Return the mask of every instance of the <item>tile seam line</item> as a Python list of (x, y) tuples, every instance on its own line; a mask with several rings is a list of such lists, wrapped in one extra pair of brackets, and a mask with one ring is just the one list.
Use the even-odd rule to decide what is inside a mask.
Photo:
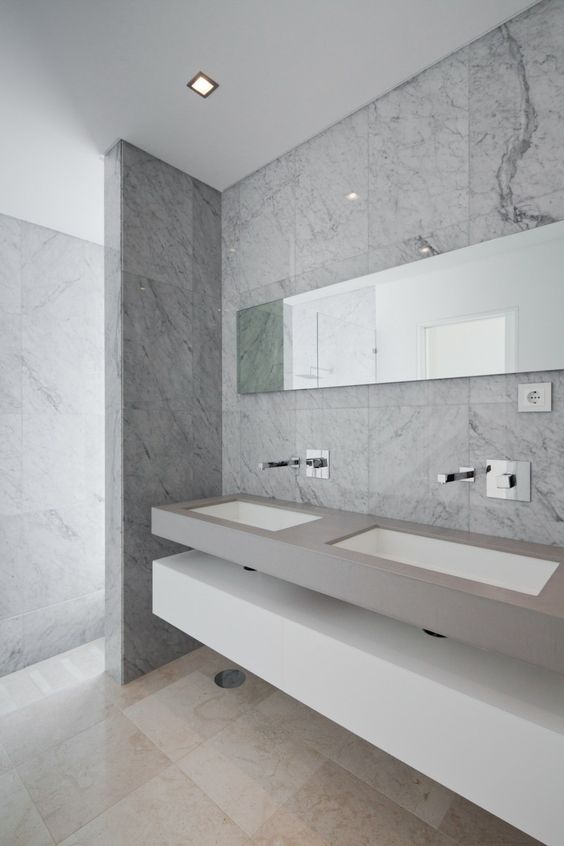
[[(117, 714), (113, 717), (106, 718), (95, 723), (59, 743), (49, 747), (35, 756), (31, 757), (14, 768), (27, 791), (27, 787), (23, 778), (19, 772), (20, 767), (26, 766), (33, 758), (46, 752), (54, 749), (66, 742), (80, 736), (85, 732), (99, 725), (107, 719), (113, 719), (118, 715), (127, 721), (134, 730), (142, 734), (151, 745), (155, 751), (167, 758), (167, 763), (160, 768), (159, 771), (148, 777), (126, 794), (117, 799), (95, 816), (88, 820), (72, 831), (66, 834), (63, 838), (57, 839), (51, 830), (46, 819), (37, 808), (38, 812), (53, 839), (56, 845), (75, 835), (84, 828), (96, 819), (104, 814), (170, 767), (172, 763), (166, 754), (161, 750), (131, 721), (116, 706)], [(30, 799), (36, 808), (34, 799)]]
[[(70, 603), (99, 594), (105, 594), (105, 588), (97, 588), (97, 589), (59, 602), (55, 602), (50, 604), (16, 614), (9, 617), (0, 617), (0, 623), (18, 619), (43, 611)], [(20, 669), (27, 669), (44, 660), (50, 660), (46, 658)], [(63, 654), (64, 653), (57, 653), (49, 658)], [(69, 647), (69, 650), (64, 650), (66, 652), (77, 647)], [(86, 643), (93, 642), (88, 640)], [(95, 641), (100, 638), (94, 638)], [(78, 644), (81, 646), (86, 644)]]

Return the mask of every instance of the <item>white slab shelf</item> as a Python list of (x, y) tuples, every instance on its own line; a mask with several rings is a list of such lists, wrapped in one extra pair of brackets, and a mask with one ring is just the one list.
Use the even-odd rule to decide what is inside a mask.
[(449, 639), (432, 639), (416, 628), (258, 572), (251, 572), (222, 559), (193, 550), (153, 562), (153, 613), (356, 734), (550, 846), (562, 846), (564, 827), (562, 788), (564, 781), (564, 677), (535, 666), (467, 646)]

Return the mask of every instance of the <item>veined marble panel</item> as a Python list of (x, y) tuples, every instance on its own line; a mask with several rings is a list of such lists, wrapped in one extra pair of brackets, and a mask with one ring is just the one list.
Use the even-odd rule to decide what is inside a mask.
[[(420, 259), (424, 240), (440, 253), (564, 218), (564, 171), (561, 154), (564, 106), (564, 0), (546, 0), (460, 51), (293, 151), (296, 168), (296, 247), (294, 275), (241, 291), (239, 281), (257, 268), (239, 248), (240, 198), (247, 193), (248, 180), (243, 180), (223, 194), (223, 330), (224, 492), (245, 491), (346, 507), (351, 500), (362, 510), (365, 475), (368, 471), (368, 510), (386, 515), (549, 543), (564, 544), (562, 481), (564, 470), (560, 416), (564, 403), (564, 385), (560, 372), (378, 385), (266, 394), (250, 398), (237, 395), (235, 365), (235, 310)], [(339, 455), (346, 451), (350, 432), (331, 417), (331, 409), (362, 416), (369, 407), (369, 450), (358, 458), (359, 494), (346, 470), (333, 471), (330, 480), (307, 480), (300, 475), (295, 486), (284, 471), (275, 477), (256, 470), (256, 462), (280, 457), (290, 444), (298, 451), (326, 444), (304, 442), (327, 434)], [(486, 500), (481, 485), (439, 487), (435, 474), (470, 462), (480, 469), (487, 458), (503, 456), (533, 460), (533, 501), (529, 504)], [(517, 384), (526, 381), (553, 381), (553, 413), (525, 415), (517, 413)], [(276, 180), (276, 164), (266, 166), (249, 189), (255, 207), (269, 203), (269, 185)], [(350, 190), (359, 193), (358, 201), (344, 200)], [(284, 250), (284, 233), (271, 251)]]
[(124, 406), (130, 408), (146, 408), (167, 405), (175, 407), (186, 407), (191, 404), (192, 384), (192, 310), (192, 291), (174, 284), (158, 282), (139, 276), (123, 273), (123, 366), (126, 377), (122, 386)]
[(66, 602), (44, 607), (22, 616), (23, 630), (23, 659), (20, 666), (26, 666), (99, 638), (103, 635), (104, 591), (100, 590), (93, 593), (71, 599)]
[(296, 410), (296, 441), (298, 454), (304, 457), (308, 448), (330, 450), (330, 484), (321, 479), (307, 478), (305, 464), (300, 469), (298, 484), (300, 498), (313, 504), (346, 510), (364, 512), (368, 510), (368, 484), (369, 480), (367, 456), (369, 452), (368, 408), (325, 408), (317, 410)]
[(225, 411), (224, 409), (222, 419), (222, 493), (225, 494), (237, 493), (242, 489), (240, 479), (240, 455), (241, 451), (240, 434), (240, 416), (238, 411)]
[(432, 255), (462, 248), (470, 245), (468, 221), (464, 220), (438, 230), (430, 231), (410, 237), (402, 241), (388, 243), (370, 250), (368, 261), (368, 272), (373, 273), (389, 268), (426, 259), (420, 252), (421, 247), (427, 246), (431, 247)]
[(21, 229), (22, 223), (17, 219), (0, 214), (0, 255), (3, 259), (0, 263), (0, 314), (19, 314), (21, 310)]
[[(368, 110), (364, 108), (297, 148), (295, 152), (297, 177), (296, 200), (296, 254), (295, 271), (298, 276), (315, 268), (367, 252), (368, 243)], [(346, 198), (352, 191), (359, 196), (353, 199)]]
[(562, 197), (554, 198), (554, 192), (564, 190), (564, 174), (561, 151), (564, 128), (564, 3), (560, 0), (546, 0), (480, 39), (469, 47), (470, 63), (470, 217), (490, 219), (493, 234), (499, 233), (499, 223), (507, 225), (509, 231), (533, 227), (562, 218)]
[(0, 518), (0, 538), (3, 550), (2, 567), (2, 593), (0, 597), (0, 618), (19, 615), (103, 589), (104, 585), (103, 558), (103, 535), (99, 528), (103, 523), (103, 503), (93, 502), (77, 509), (36, 512)]
[(23, 660), (24, 651), (23, 642), (23, 629), (22, 616), (5, 619), (0, 619), (0, 641), (2, 644), (2, 649), (0, 652), (0, 676), (2, 676), (15, 671), (24, 665)]
[(28, 224), (22, 224), (22, 310), (23, 403), (26, 413), (55, 410), (65, 413), (85, 413), (99, 411), (103, 400), (103, 373), (101, 367), (103, 352), (103, 294), (102, 283), (103, 251), (101, 247), (46, 229)]
[(250, 289), (292, 276), (294, 271), (295, 231), (296, 221), (295, 210), (296, 176), (294, 153), (290, 153), (278, 159), (245, 179), (240, 186), (239, 267), (240, 284), (242, 289)]
[(371, 248), (384, 247), (406, 239), (425, 238), (431, 233), (456, 222), (466, 222), (468, 213), (468, 59), (466, 50), (461, 50), (418, 75), (413, 79), (375, 101), (369, 108), (370, 176), (369, 240)]
[(296, 419), (292, 393), (283, 393), (277, 392), (273, 394), (258, 394), (241, 397), (240, 428), (241, 455), (240, 460), (240, 479), (243, 490), (250, 493), (293, 500), (297, 499), (297, 474), (293, 469), (286, 467), (259, 470), (259, 462), (285, 460), (296, 454)]
[(0, 409), (1, 413), (17, 412), (21, 410), (22, 400), (22, 367), (21, 344), (21, 318), (19, 314), (5, 313), (0, 313)]
[(240, 288), (239, 270), (240, 260), (240, 188), (238, 184), (222, 192), (221, 199), (222, 279), (222, 298), (224, 306), (237, 304)]
[(193, 188), (191, 177), (128, 143), (121, 141), (121, 165), (122, 265), (125, 271), (163, 282), (175, 283), (189, 290), (192, 286), (193, 238), (192, 234)]
[[(17, 644), (6, 651), (2, 670), (15, 669), (37, 659), (39, 648), (42, 657), (77, 644), (99, 632), (103, 617), (100, 601), (103, 584), (103, 387), (103, 248), (36, 225), (0, 216), (0, 271), (2, 316), (0, 322), (0, 535), (3, 551), (0, 574), (3, 587), (0, 610), (7, 641)], [(87, 613), (77, 612), (75, 624), (69, 624), (67, 610), (73, 602), (96, 591), (99, 597)]]
[(22, 506), (22, 426), (21, 415), (16, 413), (0, 413), (0, 517), (19, 514)]
[(124, 142), (117, 143), (106, 159), (106, 223), (111, 249), (106, 258), (106, 398), (106, 485), (108, 502), (106, 544), (106, 656), (108, 672), (122, 683), (194, 649), (195, 641), (155, 618), (151, 608), (151, 563), (154, 558), (170, 554), (179, 548), (150, 535), (150, 508), (156, 504), (221, 493), (221, 197), (217, 191)]

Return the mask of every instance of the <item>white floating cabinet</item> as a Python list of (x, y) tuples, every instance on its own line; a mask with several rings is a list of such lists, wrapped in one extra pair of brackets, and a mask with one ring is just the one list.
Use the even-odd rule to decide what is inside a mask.
[(559, 675), (525, 663), (444, 639), (431, 638), (416, 628), (209, 555), (193, 550), (153, 562), (153, 613), (351, 731), (550, 846), (564, 844), (564, 679)]

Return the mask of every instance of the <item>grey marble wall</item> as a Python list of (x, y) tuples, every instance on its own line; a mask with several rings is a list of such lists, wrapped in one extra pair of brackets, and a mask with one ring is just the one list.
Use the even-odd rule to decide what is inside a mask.
[(103, 629), (104, 548), (103, 321), (103, 247), (6, 216), (0, 216), (0, 676), (100, 636)]
[(151, 614), (151, 564), (154, 559), (180, 549), (150, 535), (150, 509), (152, 505), (218, 494), (221, 490), (221, 199), (218, 192), (127, 143), (119, 142), (106, 157), (106, 477), (107, 499), (106, 566), (106, 669), (121, 682), (126, 682), (194, 648), (196, 642)]
[[(491, 377), (241, 396), (237, 394), (235, 310), (421, 258), (417, 248), (424, 238), (442, 252), (564, 218), (564, 0), (546, 0), (225, 191), (222, 198), (223, 271), (223, 492), (243, 491), (549, 543), (564, 544), (564, 379), (562, 373), (529, 374), (519, 380), (551, 379), (554, 383), (554, 411), (550, 414), (517, 414), (515, 377)], [(469, 463), (481, 467), (494, 456), (533, 461), (534, 489), (532, 504), (515, 504), (484, 499), (484, 484), (439, 487), (435, 474)], [(306, 479), (287, 470), (257, 471), (258, 461), (305, 454), (306, 447), (331, 448), (332, 474), (330, 481)], [(350, 191), (358, 192), (358, 200), (345, 199)]]

